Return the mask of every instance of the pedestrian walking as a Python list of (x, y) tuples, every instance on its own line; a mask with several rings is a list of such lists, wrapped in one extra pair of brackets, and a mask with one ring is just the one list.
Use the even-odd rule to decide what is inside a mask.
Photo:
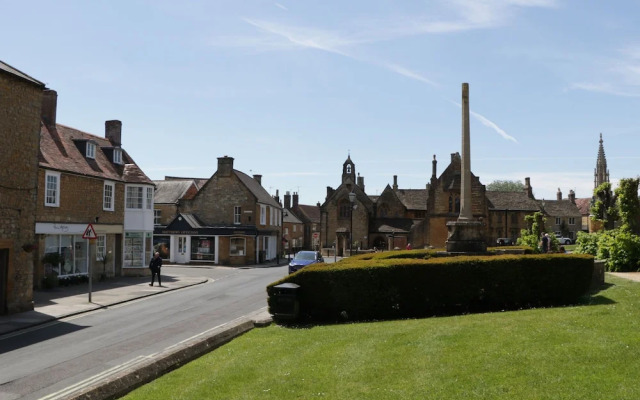
[(162, 287), (161, 282), (161, 275), (162, 259), (160, 256), (159, 252), (156, 252), (150, 262), (149, 267), (151, 271), (152, 275), (151, 284), (150, 282), (149, 286), (153, 286), (155, 278), (156, 274), (157, 275), (158, 281), (159, 286)]
[(543, 253), (547, 253), (549, 250), (550, 239), (548, 233), (545, 233), (543, 236), (541, 241), (542, 243), (541, 249)]

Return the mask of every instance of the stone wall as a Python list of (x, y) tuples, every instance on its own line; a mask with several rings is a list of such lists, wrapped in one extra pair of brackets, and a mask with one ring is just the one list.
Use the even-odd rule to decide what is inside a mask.
[(0, 272), (7, 279), (0, 279), (0, 283), (5, 281), (4, 287), (0, 288), (0, 314), (33, 310), (33, 268), (34, 252), (24, 251), (23, 246), (35, 243), (35, 208), (36, 204), (40, 117), (43, 86), (0, 70), (0, 141), (2, 145), (0, 149), (0, 249), (8, 255), (5, 261), (0, 261)]

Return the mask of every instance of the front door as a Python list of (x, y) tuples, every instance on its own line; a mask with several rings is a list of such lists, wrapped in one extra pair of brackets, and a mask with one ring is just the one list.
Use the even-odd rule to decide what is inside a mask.
[(177, 236), (177, 251), (175, 255), (175, 263), (187, 263), (190, 261), (188, 248), (189, 236)]

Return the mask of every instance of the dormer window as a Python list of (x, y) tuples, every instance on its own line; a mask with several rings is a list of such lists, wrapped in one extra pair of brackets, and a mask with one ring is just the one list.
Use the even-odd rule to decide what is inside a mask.
[(91, 142), (87, 141), (89, 142), (86, 142), (86, 157), (88, 158), (95, 159), (96, 147), (95, 143)]
[(113, 163), (118, 164), (122, 164), (122, 150), (118, 148), (114, 148), (113, 151)]

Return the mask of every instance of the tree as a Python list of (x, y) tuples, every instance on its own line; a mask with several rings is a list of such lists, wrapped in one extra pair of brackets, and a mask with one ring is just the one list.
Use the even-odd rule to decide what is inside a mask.
[(627, 230), (636, 235), (640, 233), (640, 225), (639, 221), (640, 213), (640, 201), (638, 198), (638, 190), (640, 179), (638, 178), (628, 178), (624, 179), (621, 179), (618, 186), (615, 190), (615, 194), (618, 218), (621, 224), (620, 229)]
[(610, 182), (603, 182), (601, 185), (594, 189), (594, 197), (595, 201), (590, 210), (593, 219), (603, 223), (605, 230), (610, 230), (614, 228), (615, 221), (618, 219), (618, 214), (615, 205), (616, 200), (612, 192)]
[[(517, 245), (523, 245), (531, 247), (534, 252), (538, 253), (542, 250), (538, 247), (543, 233), (548, 233), (545, 224), (546, 219), (542, 212), (535, 212), (534, 214), (525, 216), (525, 221), (527, 224), (527, 228), (522, 229), (520, 236), (517, 240)], [(558, 241), (554, 234), (548, 236), (550, 240), (549, 245), (550, 251), (558, 251)]]
[(525, 187), (521, 181), (505, 180), (495, 180), (486, 186), (487, 191), (507, 192), (516, 191), (523, 191)]

